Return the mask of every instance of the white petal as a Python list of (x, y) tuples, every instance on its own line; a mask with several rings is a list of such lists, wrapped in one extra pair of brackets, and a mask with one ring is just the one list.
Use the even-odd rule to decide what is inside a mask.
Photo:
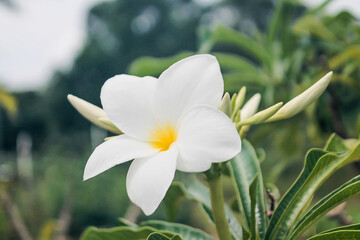
[(146, 141), (150, 139), (149, 132), (155, 128), (156, 123), (155, 123), (152, 111), (152, 101), (157, 79), (152, 77), (145, 77), (141, 78), (128, 75), (118, 75), (106, 81), (101, 90), (101, 100), (104, 110), (111, 121), (126, 134), (134, 138)]
[(218, 62), (215, 57), (211, 55), (204, 54), (202, 55), (196, 55), (181, 60), (171, 66), (160, 75), (154, 98), (154, 108), (156, 115), (161, 121), (168, 122), (175, 126), (177, 123), (181, 115), (186, 111), (200, 104), (204, 104), (216, 108), (219, 106), (223, 92), (224, 86), (223, 80)]
[(161, 202), (170, 186), (175, 174), (176, 168), (176, 163), (178, 155), (177, 147), (174, 144), (168, 151), (160, 152), (153, 156), (152, 157), (135, 159), (132, 163), (129, 169), (126, 182), (128, 195), (131, 201), (141, 208), (146, 215), (152, 214), (157, 208)]
[(118, 164), (123, 163), (130, 160), (135, 158), (142, 157), (150, 156), (159, 151), (152, 148), (148, 143), (139, 141), (132, 138), (126, 135), (119, 135), (121, 136), (114, 137), (103, 143), (96, 148), (90, 157), (86, 165), (83, 178), (86, 180), (95, 176), (101, 173)]
[(185, 154), (184, 158), (180, 152), (177, 164), (177, 170), (185, 172), (193, 172), (191, 173), (198, 172), (204, 172), (210, 169), (212, 162), (209, 161), (209, 160), (202, 157), (201, 158), (191, 157)]
[(230, 159), (236, 155), (241, 149), (241, 140), (232, 121), (222, 112), (207, 106), (201, 106), (192, 109), (183, 116), (178, 131), (177, 145), (179, 149), (180, 157), (178, 161), (177, 169), (186, 172), (201, 172), (207, 170), (212, 162), (222, 162)]
[(256, 94), (254, 94), (246, 103), (243, 107), (240, 112), (240, 120), (243, 121), (249, 118), (254, 115), (257, 111), (260, 103), (261, 97), (262, 96), (258, 93)]

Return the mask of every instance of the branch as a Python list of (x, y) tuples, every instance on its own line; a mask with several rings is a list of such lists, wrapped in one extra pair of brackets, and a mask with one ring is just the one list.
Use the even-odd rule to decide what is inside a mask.
[(13, 202), (10, 196), (6, 191), (7, 190), (3, 190), (0, 194), (0, 198), (3, 205), (4, 205), (5, 211), (9, 217), (11, 222), (13, 225), (21, 240), (32, 240), (32, 238), (21, 216), (17, 207)]

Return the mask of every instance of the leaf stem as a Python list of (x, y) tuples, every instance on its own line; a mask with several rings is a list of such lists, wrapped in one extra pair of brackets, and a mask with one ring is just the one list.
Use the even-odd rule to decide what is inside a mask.
[(211, 206), (214, 220), (219, 238), (221, 240), (232, 240), (232, 236), (229, 227), (227, 219), (225, 212), (225, 207), (221, 177), (221, 165), (217, 163), (214, 163), (211, 169), (206, 172), (207, 180), (209, 185), (211, 202)]

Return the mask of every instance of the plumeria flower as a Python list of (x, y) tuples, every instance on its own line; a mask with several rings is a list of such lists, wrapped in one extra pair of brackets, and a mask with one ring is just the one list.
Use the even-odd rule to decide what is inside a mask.
[(228, 116), (218, 109), (223, 92), (224, 86), (223, 80), (218, 62), (214, 56), (208, 55), (196, 55), (184, 59), (174, 64), (162, 73), (158, 79), (153, 77), (139, 77), (127, 75), (118, 75), (106, 81), (101, 90), (101, 103), (108, 119), (125, 134), (114, 137), (98, 146), (91, 155), (86, 165), (84, 173), (84, 180), (91, 178), (118, 164), (134, 159), (128, 171), (126, 182), (126, 187), (130, 200), (140, 207), (147, 216), (155, 211), (165, 195), (174, 177), (176, 170), (187, 172), (203, 172), (209, 169), (212, 163), (224, 162), (235, 156), (241, 149), (241, 140), (233, 123)]

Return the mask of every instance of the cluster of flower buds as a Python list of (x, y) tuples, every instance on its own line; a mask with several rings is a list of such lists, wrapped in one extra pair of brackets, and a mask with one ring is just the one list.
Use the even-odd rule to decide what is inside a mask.
[(249, 130), (251, 125), (271, 122), (290, 118), (303, 110), (312, 103), (316, 101), (321, 94), (325, 91), (331, 79), (332, 73), (331, 71), (323, 77), (309, 88), (294, 98), (284, 105), (282, 102), (277, 103), (263, 110), (258, 112), (258, 108), (260, 103), (261, 97), (259, 93), (254, 94), (244, 105), (244, 103), (246, 92), (246, 87), (243, 87), (230, 98), (229, 93), (225, 93), (220, 105), (219, 109), (229, 116), (234, 123), (241, 137)]

